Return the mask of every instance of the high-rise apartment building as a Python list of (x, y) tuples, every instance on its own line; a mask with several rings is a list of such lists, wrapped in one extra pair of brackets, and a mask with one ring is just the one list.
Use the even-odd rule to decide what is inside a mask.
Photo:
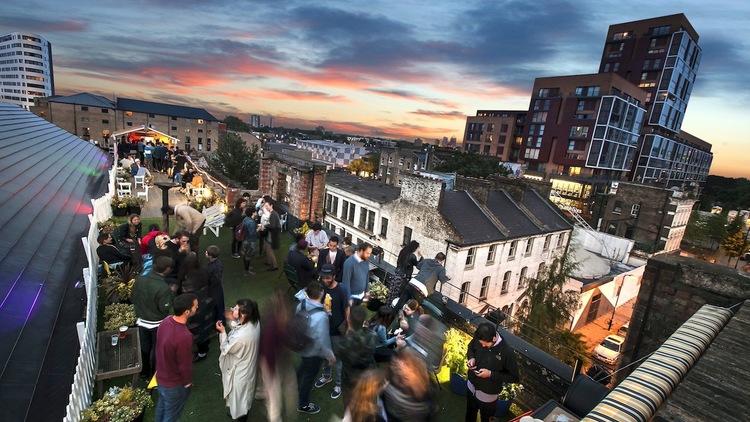
[(639, 145), (639, 157), (632, 169), (632, 180), (669, 188), (673, 187), (696, 188), (704, 181), (708, 173), (712, 159), (710, 144), (680, 130), (701, 59), (701, 49), (698, 44), (699, 36), (684, 14), (672, 15), (612, 25), (609, 28), (602, 55), (599, 71), (616, 73), (636, 84), (646, 92), (647, 116)]
[(252, 114), (251, 116), (250, 114), (249, 124), (251, 127), (252, 128), (256, 128), (260, 127), (260, 122), (261, 116), (256, 114)]
[(643, 107), (645, 92), (619, 75), (611, 73), (592, 74), (536, 78), (534, 85), (527, 118), (528, 123), (523, 130), (523, 140), (520, 158), (528, 164), (528, 172), (549, 179), (556, 194), (551, 199), (558, 204), (571, 206), (585, 214), (589, 212), (593, 194), (606, 189), (610, 181), (625, 179), (637, 155), (640, 131), (646, 111)]
[(523, 130), (526, 119), (527, 111), (501, 110), (478, 110), (475, 116), (467, 116), (463, 145), (464, 151), (497, 157), (503, 161), (514, 160), (518, 159), (518, 147), (521, 143)]
[(51, 45), (47, 40), (36, 34), (17, 32), (14, 32), (0, 36), (0, 101), (16, 104), (26, 109), (33, 105), (35, 97), (46, 97), (54, 95), (54, 81)]

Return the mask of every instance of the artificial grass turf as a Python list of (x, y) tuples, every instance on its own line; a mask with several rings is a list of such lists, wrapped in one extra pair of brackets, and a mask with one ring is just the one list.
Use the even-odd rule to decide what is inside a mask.
[[(228, 228), (221, 228), (219, 239), (209, 232), (200, 239), (200, 257), (204, 256), (203, 252), (208, 245), (217, 245), (220, 249), (220, 258), (224, 264), (224, 280), (225, 302), (228, 307), (239, 299), (248, 298), (258, 301), (262, 314), (266, 299), (276, 289), (288, 289), (288, 283), (281, 270), (272, 272), (266, 271), (261, 257), (256, 257), (252, 264), (256, 271), (256, 275), (251, 277), (244, 274), (242, 259), (232, 258), (230, 252), (232, 231)], [(207, 359), (195, 364), (193, 376), (194, 381), (190, 396), (181, 417), (181, 421), (193, 421), (206, 422), (231, 420), (223, 398), (223, 390), (218, 362), (218, 344), (212, 342)], [(324, 421), (341, 420), (344, 412), (342, 397), (334, 400), (329, 396), (334, 384), (330, 383), (320, 389), (312, 388), (311, 401), (321, 406), (321, 412), (315, 415), (298, 414), (298, 421)], [(439, 421), (456, 421), (464, 419), (465, 399), (450, 392), (448, 384), (443, 382), (437, 398), (440, 408)], [(264, 401), (256, 400), (253, 404), (248, 421), (267, 421)], [(279, 266), (283, 263), (292, 239), (290, 235), (281, 235), (282, 245), (276, 253)], [(153, 223), (160, 224), (161, 218), (145, 218), (142, 223), (144, 228)], [(111, 385), (129, 383), (129, 376), (112, 381)], [(147, 411), (144, 421), (154, 421), (153, 408)], [(125, 219), (115, 219), (120, 222)]]

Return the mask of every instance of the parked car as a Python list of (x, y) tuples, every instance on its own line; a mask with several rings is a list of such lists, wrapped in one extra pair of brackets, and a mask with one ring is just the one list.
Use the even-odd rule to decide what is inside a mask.
[(617, 332), (617, 335), (624, 337), (626, 337), (629, 329), (629, 322), (627, 322), (620, 327)]
[(624, 337), (617, 335), (608, 335), (594, 350), (593, 357), (598, 360), (611, 365), (616, 364), (620, 357), (624, 341)]

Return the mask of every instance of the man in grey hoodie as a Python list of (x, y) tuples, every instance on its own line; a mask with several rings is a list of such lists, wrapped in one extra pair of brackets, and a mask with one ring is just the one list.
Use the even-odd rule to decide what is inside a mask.
[(321, 412), (319, 406), (309, 401), (309, 397), (316, 377), (324, 360), (327, 360), (330, 365), (334, 364), (336, 360), (332, 351), (329, 333), (329, 317), (321, 302), (324, 290), (319, 282), (313, 281), (306, 288), (297, 293), (296, 298), (301, 301), (296, 310), (297, 313), (306, 313), (309, 322), (308, 335), (312, 341), (300, 354), (301, 360), (297, 372), (298, 389), (299, 397), (298, 411), (303, 413), (314, 414)]

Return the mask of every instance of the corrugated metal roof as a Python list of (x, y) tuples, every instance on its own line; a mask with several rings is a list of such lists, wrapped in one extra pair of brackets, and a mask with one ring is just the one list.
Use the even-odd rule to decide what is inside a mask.
[(195, 119), (202, 119), (210, 121), (218, 121), (218, 119), (202, 108), (198, 108), (180, 105), (161, 103), (125, 98), (117, 98), (117, 108), (120, 110), (154, 114)]
[[(92, 196), (98, 196), (96, 190), (106, 185), (107, 155), (94, 145), (75, 136), (31, 113), (12, 105), (0, 103), (0, 216), (0, 369), (0, 397), (13, 406), (4, 406), (3, 420), (25, 420), (33, 395), (43, 395), (46, 403), (56, 403), (57, 395), (43, 390), (37, 385), (65, 295), (73, 281), (81, 278), (81, 269), (73, 266), (82, 250), (81, 237), (86, 235)], [(65, 387), (56, 384), (54, 391), (64, 400), (59, 410), (61, 417), (68, 394)], [(69, 356), (71, 381), (76, 356)], [(74, 333), (68, 341), (78, 343)], [(65, 372), (65, 365), (54, 369)]]

